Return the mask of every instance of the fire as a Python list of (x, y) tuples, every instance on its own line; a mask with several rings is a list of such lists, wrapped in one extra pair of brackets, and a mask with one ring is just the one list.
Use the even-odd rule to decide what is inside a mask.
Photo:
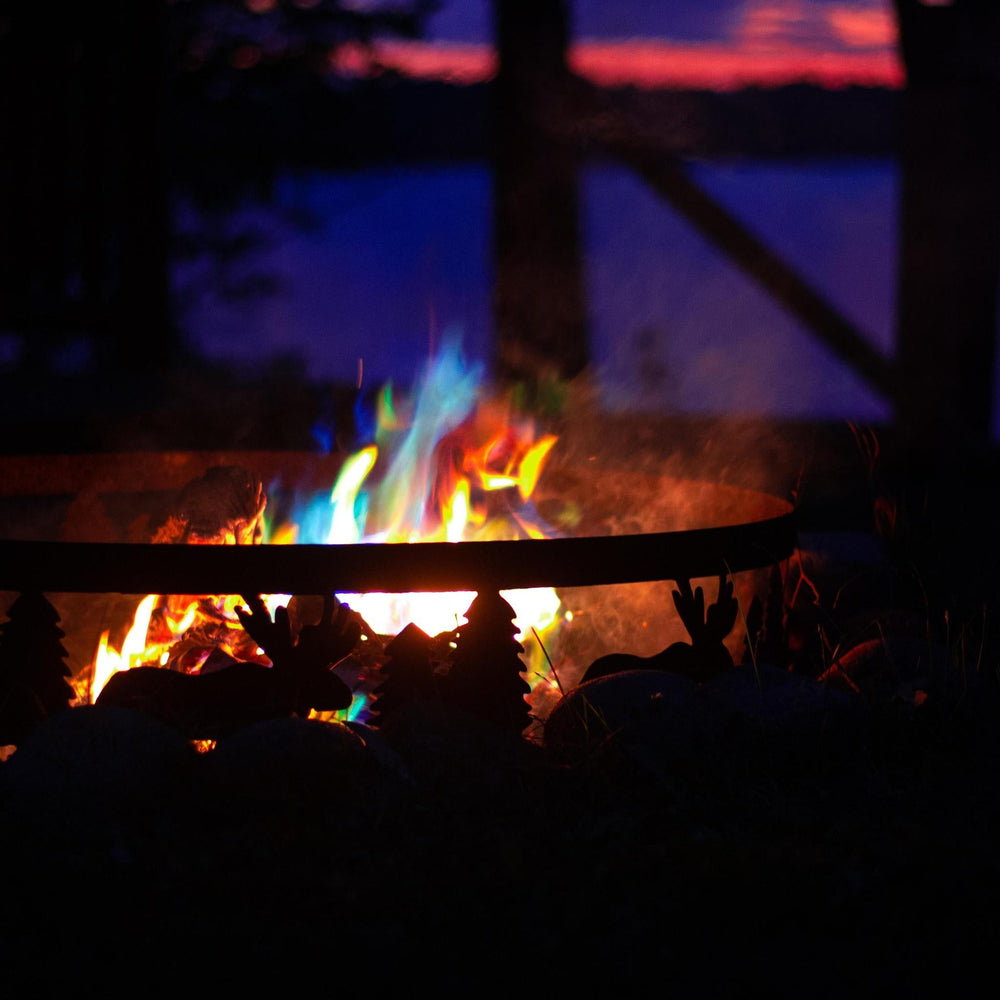
[[(270, 544), (354, 544), (542, 538), (552, 533), (532, 508), (531, 498), (556, 437), (537, 434), (532, 419), (512, 417), (509, 406), (483, 397), (480, 368), (464, 366), (456, 342), (447, 340), (409, 396), (398, 396), (387, 385), (377, 398), (373, 438), (345, 460), (329, 494), (298, 499), (287, 522), (265, 521), (264, 541)], [(196, 673), (215, 649), (236, 659), (265, 659), (243, 632), (234, 609), (242, 600), (237, 597), (184, 598), (149, 595), (140, 604), (119, 652), (109, 646), (109, 632), (102, 635), (93, 665), (89, 700), (95, 699), (112, 673), (139, 665), (159, 665)], [(455, 630), (475, 596), (473, 592), (419, 594), (341, 593), (336, 596), (358, 613), (376, 636), (395, 636), (410, 622), (432, 636)], [(524, 646), (529, 683), (534, 688), (549, 672), (543, 640), (565, 617), (558, 595), (550, 587), (502, 593), (514, 609), (518, 641)], [(289, 597), (269, 594), (263, 598), (271, 611)]]
[(117, 671), (127, 669), (146, 661), (146, 637), (153, 609), (158, 595), (149, 595), (141, 601), (135, 613), (132, 624), (118, 652), (108, 647), (110, 631), (106, 630), (102, 633), (95, 657), (91, 682), (91, 699), (95, 700), (111, 675)]
[[(512, 418), (509, 405), (481, 396), (479, 369), (463, 367), (456, 343), (447, 341), (438, 357), (431, 361), (413, 396), (395, 399), (389, 386), (378, 397), (374, 442), (353, 454), (345, 462), (329, 497), (296, 512), (296, 540), (336, 544), (395, 543), (540, 538), (552, 532), (532, 510), (530, 499), (556, 439), (553, 435), (536, 435), (533, 420)], [(456, 629), (476, 594), (472, 592), (442, 593), (339, 593), (337, 597), (355, 609), (378, 635), (396, 635), (410, 622), (432, 636)], [(540, 642), (560, 622), (561, 600), (552, 588), (506, 591), (503, 595), (515, 610), (516, 637), (524, 646), (530, 682), (536, 682), (548, 672)]]

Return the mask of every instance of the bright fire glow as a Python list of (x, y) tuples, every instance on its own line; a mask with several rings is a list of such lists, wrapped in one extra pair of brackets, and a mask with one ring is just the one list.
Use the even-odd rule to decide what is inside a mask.
[[(481, 399), (480, 369), (463, 365), (456, 341), (447, 341), (426, 368), (412, 395), (397, 399), (389, 386), (377, 398), (374, 440), (346, 458), (330, 493), (300, 499), (288, 523), (265, 525), (267, 543), (354, 544), (542, 538), (552, 533), (532, 509), (531, 497), (556, 438), (548, 434), (537, 438), (532, 420), (512, 418), (507, 407)], [(102, 636), (93, 665), (90, 700), (94, 700), (112, 673), (139, 665), (158, 665), (195, 673), (216, 648), (236, 659), (266, 659), (245, 634), (234, 611), (241, 597), (167, 598), (150, 595), (141, 602), (120, 652), (108, 646), (108, 631)], [(372, 634), (395, 637), (410, 622), (432, 636), (451, 631), (463, 622), (475, 592), (368, 594), (340, 593), (337, 597), (361, 615)], [(561, 600), (551, 587), (502, 592), (516, 613), (513, 626), (522, 645), (529, 683), (533, 686), (549, 672), (541, 639), (561, 621)], [(287, 595), (263, 595), (270, 612), (289, 601)], [(350, 717), (357, 715), (358, 705), (351, 705)]]
[(135, 613), (133, 622), (118, 652), (108, 647), (109, 631), (105, 630), (102, 634), (95, 657), (91, 689), (91, 694), (94, 700), (114, 672), (130, 668), (144, 661), (147, 633), (153, 609), (157, 600), (157, 595), (149, 595), (142, 600)]

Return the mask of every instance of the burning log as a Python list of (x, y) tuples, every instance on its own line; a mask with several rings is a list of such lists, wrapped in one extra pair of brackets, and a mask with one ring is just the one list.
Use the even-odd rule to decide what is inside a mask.
[[(162, 518), (151, 525), (149, 541), (155, 544), (217, 545), (256, 545), (263, 539), (263, 513), (268, 503), (261, 479), (254, 473), (239, 465), (220, 464), (209, 467), (202, 475), (190, 480), (177, 492)], [(185, 656), (189, 654), (195, 664), (212, 650), (228, 647), (232, 657), (242, 662), (253, 660), (254, 645), (249, 636), (240, 649), (232, 647), (233, 622), (219, 611), (211, 598), (199, 597), (197, 601), (196, 626), (188, 630), (183, 641), (176, 643), (170, 657), (171, 665), (179, 665), (183, 671)], [(183, 610), (190, 605), (194, 595), (167, 595), (162, 610), (167, 616), (183, 617)]]
[(262, 482), (255, 474), (239, 466), (219, 465), (210, 468), (201, 476), (189, 482), (177, 494), (161, 523), (153, 524), (151, 541), (155, 543), (209, 544), (258, 544), (263, 537), (263, 515), (267, 501)]
[(190, 739), (217, 741), (253, 723), (280, 718), (308, 715), (310, 711), (338, 711), (350, 706), (353, 696), (345, 682), (333, 672), (333, 667), (352, 652), (362, 630), (351, 610), (329, 596), (319, 623), (303, 627), (296, 643), (292, 638), (287, 609), (279, 606), (272, 620), (259, 596), (246, 600), (250, 610), (236, 609), (244, 628), (269, 656), (273, 666), (232, 660), (218, 668), (191, 675), (148, 665), (114, 673), (97, 698), (97, 704), (128, 708), (146, 714), (180, 731)]

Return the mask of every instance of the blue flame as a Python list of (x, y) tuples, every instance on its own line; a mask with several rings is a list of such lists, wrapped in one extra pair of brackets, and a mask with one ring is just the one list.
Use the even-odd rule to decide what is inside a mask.
[(389, 467), (381, 486), (379, 498), (390, 505), (392, 524), (385, 526), (397, 536), (405, 538), (412, 532), (419, 532), (433, 479), (431, 466), (436, 444), (470, 415), (476, 403), (484, 368), (479, 363), (466, 367), (461, 351), (460, 338), (456, 332), (450, 331), (443, 339), (439, 353), (430, 359), (417, 386), (417, 396), (411, 424), (397, 452), (391, 456)]
[[(359, 394), (354, 407), (355, 430), (359, 449), (375, 442), (379, 449), (378, 465), (386, 470), (375, 488), (359, 490), (354, 500), (350, 515), (358, 527), (358, 537), (364, 540), (379, 540), (389, 532), (398, 539), (419, 532), (433, 481), (432, 463), (437, 442), (474, 412), (483, 378), (483, 365), (479, 361), (468, 365), (462, 355), (460, 331), (452, 328), (442, 338), (438, 352), (429, 359), (409, 395), (397, 408), (393, 399), (391, 382), (382, 388), (373, 406), (366, 405)], [(327, 543), (336, 512), (330, 494), (315, 495), (296, 505), (292, 515), (298, 527), (298, 541), (306, 545)], [(375, 530), (367, 530), (369, 515), (379, 520)]]

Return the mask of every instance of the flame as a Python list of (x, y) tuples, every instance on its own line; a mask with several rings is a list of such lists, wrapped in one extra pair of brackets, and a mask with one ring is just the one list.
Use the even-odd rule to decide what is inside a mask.
[[(234, 609), (243, 603), (242, 598), (234, 595), (200, 598), (163, 596), (150, 594), (140, 601), (120, 649), (110, 646), (110, 630), (104, 630), (100, 637), (90, 673), (89, 688), (77, 692), (81, 700), (94, 703), (113, 673), (143, 665), (174, 666), (188, 673), (196, 673), (215, 649), (235, 659), (254, 659), (269, 663), (262, 651), (247, 639)], [(272, 616), (277, 605), (288, 602), (288, 595), (265, 595), (262, 599)]]
[(146, 652), (146, 638), (153, 610), (157, 600), (157, 595), (147, 595), (140, 603), (134, 615), (133, 621), (118, 652), (108, 646), (110, 633), (107, 629), (101, 635), (94, 661), (90, 689), (91, 702), (95, 700), (113, 673), (122, 670), (126, 670), (144, 661)]
[(457, 542), (463, 539), (466, 526), (469, 519), (470, 506), (469, 485), (467, 481), (463, 481), (458, 484), (451, 498), (446, 504), (443, 512), (446, 525), (446, 536), (448, 542)]
[[(412, 395), (399, 397), (388, 385), (377, 396), (373, 439), (348, 457), (329, 493), (299, 499), (287, 524), (265, 523), (265, 540), (270, 544), (361, 544), (547, 537), (552, 532), (532, 509), (531, 498), (556, 438), (553, 434), (536, 437), (534, 422), (512, 417), (508, 404), (482, 398), (479, 367), (464, 365), (456, 340), (446, 338), (438, 355), (430, 360)], [(93, 663), (90, 699), (95, 700), (112, 673), (141, 664), (156, 664), (195, 673), (216, 648), (236, 659), (265, 658), (244, 633), (234, 610), (243, 600), (234, 596), (192, 598), (149, 595), (142, 600), (119, 652), (110, 647), (108, 631), (102, 635)], [(445, 593), (339, 593), (338, 598), (360, 614), (374, 636), (395, 636), (411, 622), (431, 636), (454, 631), (463, 621), (475, 592)], [(516, 637), (523, 646), (529, 682), (533, 688), (548, 672), (542, 638), (565, 617), (558, 595), (550, 587), (502, 592), (515, 611)], [(262, 595), (270, 613), (290, 599), (285, 595)], [(358, 698), (346, 717), (357, 716), (364, 699)]]
[[(329, 499), (327, 543), (351, 543), (483, 540), (524, 537), (540, 538), (552, 533), (531, 510), (529, 502), (550, 451), (558, 439), (553, 434), (536, 437), (533, 420), (512, 418), (506, 402), (482, 398), (478, 368), (464, 368), (455, 342), (446, 340), (439, 356), (430, 362), (413, 398), (395, 399), (388, 387), (378, 396), (376, 443), (354, 453), (345, 461)], [(338, 593), (379, 635), (394, 635), (411, 622), (432, 636), (457, 628), (475, 595), (474, 591), (428, 594)], [(504, 592), (516, 613), (517, 639), (524, 643), (532, 633), (549, 629), (557, 618), (560, 600), (550, 588)], [(314, 507), (299, 523), (315, 523), (318, 513)]]
[(357, 494), (376, 461), (378, 450), (376, 446), (368, 446), (349, 458), (345, 463), (330, 496), (330, 503), (333, 511), (332, 520), (327, 542), (333, 544), (338, 542), (353, 543), (360, 540), (360, 532), (355, 514), (355, 507)]

